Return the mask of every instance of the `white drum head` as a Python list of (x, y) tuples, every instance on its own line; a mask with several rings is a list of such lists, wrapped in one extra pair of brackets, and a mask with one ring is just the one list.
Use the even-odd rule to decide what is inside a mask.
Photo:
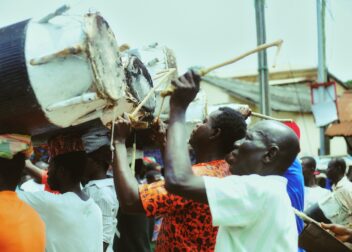
[(115, 37), (108, 24), (102, 17), (97, 14), (87, 14), (85, 17), (85, 25), (84, 29), (87, 37), (87, 54), (92, 67), (93, 75), (94, 73), (95, 83), (98, 93), (102, 98), (116, 101), (125, 95), (125, 87), (126, 89), (124, 71), (119, 53), (116, 48), (118, 48)]

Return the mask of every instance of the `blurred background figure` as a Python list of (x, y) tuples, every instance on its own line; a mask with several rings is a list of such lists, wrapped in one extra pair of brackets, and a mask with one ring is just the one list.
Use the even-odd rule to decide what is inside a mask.
[(346, 175), (346, 162), (341, 158), (333, 158), (328, 164), (327, 173), (327, 177), (331, 180), (333, 192), (328, 197), (321, 200), (318, 205), (316, 204), (306, 210), (307, 214), (314, 219), (321, 222), (330, 222), (334, 223), (348, 226), (352, 221), (352, 183), (348, 179)]
[(303, 175), (304, 177), (304, 183), (305, 187), (304, 190), (305, 194), (304, 199), (304, 210), (306, 210), (312, 206), (312, 205), (316, 204), (322, 199), (329, 196), (331, 192), (328, 190), (321, 187), (317, 184), (316, 177), (319, 173), (316, 169), (316, 162), (314, 158), (309, 156), (301, 157)]
[(82, 140), (85, 152), (87, 153), (87, 163), (82, 183), (85, 185), (83, 190), (88, 196), (92, 198), (99, 207), (102, 213), (103, 221), (103, 250), (109, 252), (113, 251), (113, 242), (116, 231), (117, 223), (117, 214), (119, 206), (115, 190), (113, 179), (107, 176), (107, 171), (111, 164), (112, 157), (112, 153), (110, 149), (110, 137), (109, 132), (103, 125), (98, 125), (87, 130), (82, 136)]
[(31, 192), (44, 191), (45, 186), (42, 182), (42, 178), (41, 174), (46, 171), (48, 170), (49, 165), (43, 161), (39, 161), (34, 164), (28, 159), (25, 164), (27, 164), (26, 165), (25, 171), (31, 178), (25, 182), (20, 186), (20, 190), (26, 191), (27, 192)]

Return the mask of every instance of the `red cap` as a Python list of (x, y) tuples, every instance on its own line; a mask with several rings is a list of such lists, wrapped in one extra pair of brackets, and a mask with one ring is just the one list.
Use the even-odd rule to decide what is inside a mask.
[(298, 138), (299, 140), (300, 138), (300, 129), (298, 125), (294, 122), (285, 122), (283, 123), (294, 131)]

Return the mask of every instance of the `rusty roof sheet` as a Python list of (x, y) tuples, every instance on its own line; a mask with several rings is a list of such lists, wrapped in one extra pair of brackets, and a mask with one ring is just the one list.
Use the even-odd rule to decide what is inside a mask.
[(330, 137), (337, 136), (352, 136), (352, 121), (350, 122), (343, 122), (336, 124), (331, 124), (327, 129), (325, 133), (328, 136), (332, 136)]
[(338, 110), (339, 118), (340, 122), (352, 122), (352, 91), (346, 91), (342, 96), (337, 99)]

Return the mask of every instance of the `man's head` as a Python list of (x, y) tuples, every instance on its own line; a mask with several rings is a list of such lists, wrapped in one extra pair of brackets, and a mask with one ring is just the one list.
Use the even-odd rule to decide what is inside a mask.
[(227, 157), (227, 161), (230, 165), (230, 169), (233, 174), (240, 175), (258, 174), (261, 175), (282, 175), (293, 162), (300, 150), (298, 138), (292, 130), (283, 124), (275, 121), (266, 120), (258, 123), (248, 130), (245, 138), (235, 143), (234, 149)]
[(344, 159), (340, 158), (333, 158), (328, 164), (327, 173), (327, 177), (332, 180), (332, 181), (335, 185), (345, 174), (346, 170), (346, 163)]
[(311, 180), (314, 179), (316, 168), (316, 162), (314, 158), (310, 156), (306, 156), (301, 158), (302, 167), (302, 171), (303, 173), (305, 185), (308, 186)]
[(112, 153), (110, 147), (111, 146), (105, 145), (92, 152), (87, 154), (87, 163), (84, 176), (84, 182), (87, 182), (96, 178), (97, 174), (106, 174), (108, 169), (111, 164), (112, 158)]
[(21, 180), (22, 172), (25, 166), (25, 155), (21, 153), (17, 153), (12, 159), (0, 158), (0, 190), (14, 190)]
[(190, 143), (194, 149), (204, 148), (206, 146), (217, 144), (222, 147), (224, 152), (226, 153), (230, 152), (233, 148), (233, 142), (243, 138), (245, 136), (247, 127), (245, 120), (241, 113), (232, 109), (228, 107), (222, 107), (217, 110), (209, 114), (209, 116), (205, 119), (203, 123), (197, 125), (193, 131), (190, 138)]
[(85, 151), (79, 151), (75, 152), (71, 152), (63, 154), (56, 156), (51, 160), (48, 171), (48, 183), (51, 189), (61, 191), (65, 187), (79, 184), (83, 176), (85, 167), (86, 167), (87, 157)]

